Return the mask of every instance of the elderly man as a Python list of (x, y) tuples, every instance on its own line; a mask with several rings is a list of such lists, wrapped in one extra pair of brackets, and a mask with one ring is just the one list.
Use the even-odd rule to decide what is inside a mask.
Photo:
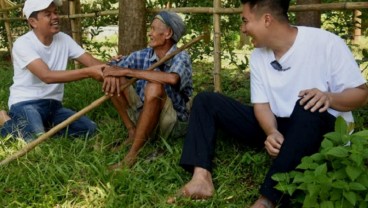
[[(4, 136), (11, 134), (21, 137), (28, 142), (69, 117), (76, 112), (62, 106), (62, 102), (64, 90), (64, 83), (75, 81), (87, 78), (93, 78), (97, 80), (102, 80), (102, 63), (87, 53), (69, 36), (64, 33), (60, 32), (59, 18), (57, 7), (61, 5), (61, 0), (26, 0), (24, 6), (23, 11), (32, 30), (18, 38), (15, 42), (12, 52), (14, 71), (13, 84), (10, 88), (10, 95), (8, 103), (10, 111), (8, 116), (5, 111), (0, 111), (0, 117), (1, 135)], [(84, 116), (69, 125), (67, 129), (63, 129), (60, 134), (67, 134), (73, 136), (81, 136), (90, 135), (94, 133), (96, 129), (96, 124), (85, 116)], [(77, 70), (66, 70), (68, 59), (75, 59), (79, 62), (88, 67)]]
[[(140, 149), (151, 136), (155, 136), (168, 137), (175, 125), (179, 121), (187, 121), (189, 116), (189, 110), (186, 105), (192, 93), (192, 70), (190, 58), (185, 51), (178, 54), (164, 64), (152, 71), (145, 70), (166, 55), (177, 49), (176, 43), (180, 40), (185, 31), (185, 27), (183, 21), (176, 13), (164, 11), (156, 15), (152, 21), (149, 34), (150, 42), (148, 48), (135, 52), (119, 61), (115, 66), (109, 67), (104, 70), (104, 91), (109, 94), (113, 95), (112, 100), (128, 131), (129, 136), (125, 143), (128, 144), (132, 143), (132, 147), (123, 160), (110, 168), (118, 168), (133, 165)], [(131, 87), (125, 90), (120, 94), (119, 86), (124, 83), (130, 78), (138, 78), (135, 90)], [(132, 109), (137, 113), (128, 114), (128, 109)]]

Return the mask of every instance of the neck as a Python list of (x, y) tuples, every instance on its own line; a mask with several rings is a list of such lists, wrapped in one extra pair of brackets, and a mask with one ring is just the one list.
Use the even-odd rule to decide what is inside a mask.
[(36, 30), (33, 30), (36, 36), (39, 40), (42, 43), (47, 46), (51, 45), (51, 44), (53, 40), (53, 35), (50, 36), (42, 34)]
[(278, 26), (278, 30), (275, 30), (273, 37), (271, 41), (270, 47), (273, 51), (275, 55), (275, 58), (278, 60), (292, 47), (295, 41), (298, 32), (297, 28), (292, 26), (288, 24), (286, 26), (286, 24), (279, 27)]
[(159, 59), (163, 58), (166, 54), (171, 48), (174, 44), (172, 43), (168, 44), (165, 44), (161, 46), (155, 47), (154, 50), (156, 54)]

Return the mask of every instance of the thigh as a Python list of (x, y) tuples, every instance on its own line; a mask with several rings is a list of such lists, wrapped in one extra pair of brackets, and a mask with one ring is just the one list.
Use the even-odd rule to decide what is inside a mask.
[(263, 131), (259, 125), (254, 113), (252, 106), (245, 105), (236, 100), (218, 93), (211, 93), (207, 96), (201, 98), (202, 102), (205, 102), (206, 108), (210, 108), (214, 117), (216, 128), (223, 130), (227, 134), (236, 139), (247, 144), (254, 145), (262, 147), (265, 139), (265, 135)]
[(12, 119), (14, 119), (15, 123), (14, 124), (18, 127), (23, 129), (23, 130), (32, 134), (39, 134), (44, 133), (45, 129), (44, 128), (44, 123), (45, 117), (43, 113), (46, 110), (42, 108), (42, 103), (37, 101), (25, 101), (27, 102), (22, 102), (12, 105), (9, 113)]
[(171, 99), (168, 97), (167, 97), (163, 108), (161, 112), (158, 125), (159, 129), (159, 135), (164, 138), (166, 139), (169, 136), (173, 129), (177, 121), (177, 114), (173, 106)]

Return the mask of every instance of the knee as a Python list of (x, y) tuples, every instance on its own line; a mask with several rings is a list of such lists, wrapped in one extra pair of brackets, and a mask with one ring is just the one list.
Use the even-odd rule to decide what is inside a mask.
[(194, 97), (193, 103), (193, 107), (195, 105), (201, 105), (207, 103), (212, 103), (213, 98), (216, 96), (216, 93), (210, 92), (202, 92), (198, 94)]
[(164, 86), (163, 84), (148, 82), (145, 88), (144, 94), (145, 98), (145, 101), (150, 101), (154, 99), (161, 98), (163, 98), (165, 95), (165, 91)]

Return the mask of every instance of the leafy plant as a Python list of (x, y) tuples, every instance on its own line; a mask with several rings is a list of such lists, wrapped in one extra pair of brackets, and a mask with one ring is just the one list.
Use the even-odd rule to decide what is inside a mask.
[(292, 195), (294, 199), (293, 203), (301, 204), (305, 207), (319, 207), (323, 208), (344, 207), (368, 207), (368, 138), (368, 130), (364, 130), (350, 135), (345, 121), (340, 117), (336, 120), (335, 132), (327, 133), (323, 141), (319, 152), (303, 158), (301, 164), (297, 166), (296, 171), (292, 171), (288, 173), (280, 173), (273, 175), (273, 179), (278, 182), (275, 188), (286, 194)]

